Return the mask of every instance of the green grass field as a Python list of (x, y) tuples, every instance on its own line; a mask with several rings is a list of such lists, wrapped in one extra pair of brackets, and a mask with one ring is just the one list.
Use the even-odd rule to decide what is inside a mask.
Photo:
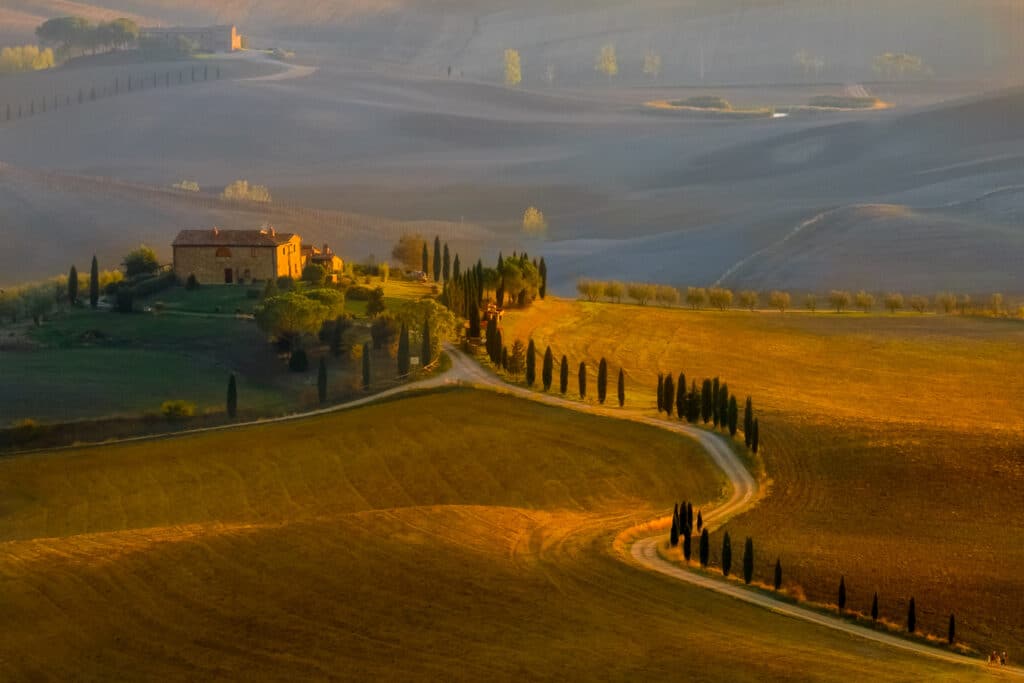
[(218, 678), (481, 679), (634, 680), (684, 676), (697, 680), (783, 680), (798, 669), (807, 679), (963, 680), (964, 673), (813, 628), (634, 568), (616, 557), (611, 541), (619, 530), (663, 512), (679, 497), (708, 502), (721, 495), (722, 480), (693, 443), (648, 427), (562, 411), (487, 393), (455, 390), (398, 400), (331, 416), (163, 441), (0, 459), (0, 573), (5, 598), (0, 620), (0, 657), (9, 681), (44, 678), (193, 680)]
[[(141, 303), (145, 306), (155, 306), (159, 303), (166, 310), (199, 313), (211, 313), (232, 314), (237, 312), (251, 314), (259, 301), (258, 296), (263, 292), (263, 285), (205, 285), (190, 291), (184, 287), (174, 287), (155, 294)], [(254, 292), (256, 296), (252, 296), (249, 292)]]
[[(956, 612), (960, 638), (980, 650), (1024, 651), (1024, 619), (1015, 601), (1004, 598), (1022, 590), (1018, 568), (1024, 560), (1024, 526), (1017, 501), (1024, 482), (1021, 454), (1024, 395), (1024, 322), (947, 316), (716, 312), (549, 300), (505, 316), (504, 341), (533, 337), (541, 352), (549, 342), (557, 355), (567, 354), (573, 366), (585, 359), (593, 372), (600, 357), (608, 358), (611, 376), (625, 366), (630, 407), (652, 413), (658, 371), (686, 372), (688, 380), (719, 375), (739, 397), (752, 395), (761, 420), (762, 454), (771, 487), (767, 500), (727, 526), (734, 539), (753, 536), (758, 552), (757, 575), (769, 581), (776, 557), (781, 558), (788, 585), (815, 601), (834, 602), (840, 575), (845, 575), (850, 608), (866, 612), (877, 589), (883, 617), (902, 623), (910, 595), (916, 598), (920, 628), (943, 636), (950, 612)], [(712, 539), (713, 560), (721, 545), (718, 537)]]

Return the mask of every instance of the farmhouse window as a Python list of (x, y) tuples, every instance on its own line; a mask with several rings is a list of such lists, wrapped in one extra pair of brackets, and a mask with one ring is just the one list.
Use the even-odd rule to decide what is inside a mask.
[(251, 250), (251, 254), (250, 252), (251, 257), (255, 258), (257, 255), (257, 249), (256, 247), (252, 247)]
[(232, 256), (231, 250), (227, 247), (218, 247), (215, 254), (215, 257), (220, 258), (228, 258)]

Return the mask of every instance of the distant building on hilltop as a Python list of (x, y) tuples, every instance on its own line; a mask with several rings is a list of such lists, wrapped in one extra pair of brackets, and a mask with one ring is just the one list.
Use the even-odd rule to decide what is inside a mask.
[(227, 284), (263, 281), (284, 276), (299, 279), (303, 265), (301, 236), (291, 233), (277, 233), (273, 227), (257, 230), (224, 230), (215, 227), (205, 230), (182, 230), (172, 243), (174, 274), (184, 283), (193, 275), (200, 284)]
[(177, 50), (182, 39), (194, 42), (199, 51), (211, 53), (222, 52), (231, 52), (241, 49), (243, 40), (235, 25), (220, 25), (216, 26), (198, 27), (141, 28), (139, 34), (140, 40), (152, 42), (170, 50)]

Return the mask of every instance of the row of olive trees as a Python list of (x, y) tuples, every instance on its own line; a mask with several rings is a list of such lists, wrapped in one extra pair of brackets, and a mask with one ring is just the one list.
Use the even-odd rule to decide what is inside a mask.
[[(684, 292), (667, 285), (581, 279), (577, 283), (577, 292), (588, 301), (605, 301), (620, 303), (626, 298), (641, 306), (653, 302), (670, 307), (682, 303), (694, 310), (699, 310), (709, 306), (721, 310), (739, 308), (753, 311), (766, 304), (773, 309), (785, 312), (793, 307), (793, 296), (787, 291), (773, 290), (766, 295), (754, 290), (735, 291), (721, 287), (688, 287)], [(908, 309), (920, 313), (931, 311), (946, 313), (985, 313), (995, 315), (1007, 315), (1012, 311), (1001, 293), (992, 294), (987, 301), (977, 302), (968, 295), (958, 295), (947, 292), (939, 293), (932, 299), (922, 295), (905, 296), (898, 292), (889, 292), (880, 297), (863, 290), (854, 293), (844, 290), (833, 290), (823, 298), (815, 294), (804, 294), (801, 303), (806, 310), (813, 312), (825, 305), (839, 313), (855, 308), (866, 313), (881, 307), (893, 313)]]

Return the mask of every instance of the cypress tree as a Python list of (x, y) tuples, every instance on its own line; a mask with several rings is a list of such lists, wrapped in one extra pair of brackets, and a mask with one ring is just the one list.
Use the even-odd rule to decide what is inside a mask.
[(724, 429), (728, 429), (728, 389), (727, 384), (722, 383), (719, 392), (719, 424)]
[(731, 541), (729, 533), (727, 531), (724, 536), (721, 557), (721, 563), (723, 576), (728, 576), (731, 569)]
[(327, 386), (328, 382), (326, 360), (322, 357), (321, 357), (318, 370), (318, 380), (317, 378), (318, 396), (319, 402), (322, 404), (326, 403), (327, 399)]
[(699, 561), (702, 568), (707, 568), (709, 561), (709, 536), (706, 527), (702, 532), (699, 545)]
[(525, 377), (527, 386), (531, 387), (534, 385), (536, 377), (535, 372), (535, 362), (536, 354), (534, 340), (533, 342), (532, 337), (529, 341), (526, 354), (526, 362)]
[(711, 380), (705, 379), (702, 385), (701, 398), (701, 418), (704, 424), (707, 424), (711, 418), (712, 414), (712, 385)]
[(873, 598), (870, 615), (873, 621), (877, 621), (879, 615), (878, 602), (878, 597), (877, 592), (875, 592)]
[(429, 254), (427, 245), (425, 240), (422, 247), (422, 253), (421, 257), (422, 265), (422, 270), (425, 275), (429, 272)]
[(545, 393), (550, 390), (553, 380), (553, 355), (549, 345), (546, 349), (543, 362), (542, 375), (542, 382)]
[(752, 399), (749, 395), (746, 400), (744, 418), (743, 428), (745, 436), (745, 442), (748, 449), (751, 445), (751, 436), (753, 421)]
[(504, 262), (502, 252), (499, 251), (498, 259), (497, 260), (496, 269), (500, 276), (504, 266)]
[(686, 533), (683, 537), (683, 541), (682, 545), (683, 555), (686, 562), (690, 562), (692, 551), (691, 533)]
[(955, 638), (956, 626), (955, 617), (953, 613), (951, 613), (949, 618), (948, 633), (948, 644), (953, 645)]
[(754, 551), (752, 539), (753, 538), (747, 537), (744, 545), (743, 568), (743, 576), (745, 584), (749, 585), (752, 581), (754, 568)]
[(229, 418), (235, 418), (237, 414), (237, 388), (235, 375), (232, 373), (229, 378), (226, 401), (226, 410)]
[(404, 377), (409, 374), (410, 364), (409, 331), (404, 321), (401, 326), (397, 356), (397, 367), (399, 376)]
[(697, 389), (695, 380), (691, 382), (691, 390), (687, 398), (687, 421), (694, 425), (700, 418), (701, 396)]
[(459, 255), (456, 252), (454, 259), (452, 270), (452, 278), (457, 281), (458, 281), (461, 276), (461, 267)]
[(664, 385), (664, 377), (662, 373), (658, 373), (657, 398), (657, 409), (659, 414), (663, 411)]
[(678, 544), (679, 540), (679, 522), (678, 515), (674, 515), (673, 517), (671, 529), (670, 534), (670, 546), (675, 548)]
[(774, 574), (774, 590), (777, 591), (781, 588), (782, 582), (782, 570), (781, 563), (779, 558), (777, 558)]
[(362, 387), (364, 391), (369, 391), (371, 383), (371, 368), (370, 347), (370, 343), (368, 342), (363, 344), (362, 361)]
[(569, 369), (567, 357), (563, 354), (560, 364), (560, 392), (563, 396), (567, 393), (569, 377)]
[(697, 516), (696, 527), (698, 532), (702, 531), (703, 525), (702, 512), (698, 511)]
[(738, 405), (735, 396), (730, 396), (728, 408), (728, 429), (730, 436), (735, 437), (738, 427)]
[(910, 633), (915, 633), (916, 629), (916, 609), (914, 597), (911, 597), (909, 603), (907, 621), (907, 631)]
[(422, 331), (421, 358), (421, 367), (429, 365), (433, 359), (432, 343), (430, 331), (429, 318), (425, 318), (424, 321)]
[(618, 394), (618, 400), (620, 408), (624, 406), (625, 396), (624, 373), (621, 367), (618, 376), (618, 384), (617, 388)]
[(435, 236), (434, 246), (433, 269), (432, 275), (435, 282), (439, 281), (441, 277), (442, 263), (441, 244), (438, 236)]
[(678, 376), (678, 380), (676, 386), (676, 395), (675, 399), (676, 405), (676, 412), (680, 419), (685, 419), (687, 412), (687, 402), (686, 400), (687, 390), (684, 373), (680, 373)]
[(99, 295), (99, 277), (98, 262), (96, 257), (94, 254), (90, 272), (90, 288), (89, 292), (90, 300), (90, 307), (94, 310), (97, 308)]
[(602, 357), (599, 363), (597, 383), (598, 402), (603, 405), (606, 399), (607, 385), (607, 364), (605, 359)]
[(502, 362), (502, 349), (504, 348), (503, 341), (503, 337), (502, 333), (500, 329), (498, 329), (495, 334), (496, 334), (495, 347), (495, 358), (494, 360), (495, 364), (500, 365)]
[(751, 445), (751, 449), (754, 454), (757, 454), (759, 446), (759, 431), (758, 420), (756, 417), (753, 422), (752, 428)]
[(686, 525), (688, 533), (692, 533), (694, 524), (692, 503), (686, 503)]
[(469, 304), (469, 337), (475, 339), (479, 339), (481, 330), (479, 309), (476, 303), (473, 302)]
[(837, 599), (838, 610), (841, 614), (845, 608), (846, 604), (846, 592), (845, 579), (842, 575), (841, 578), (838, 590), (838, 601)]
[(581, 399), (585, 399), (586, 395), (586, 389), (587, 379), (585, 362), (581, 362), (579, 366), (578, 375), (579, 395)]
[(446, 242), (443, 247), (443, 259), (441, 271), (443, 280), (445, 283), (449, 280), (451, 269), (451, 264), (449, 248)]
[(712, 382), (711, 405), (711, 415), (713, 424), (716, 428), (719, 424), (719, 398), (720, 382), (718, 377), (715, 377)]
[(486, 332), (485, 348), (491, 361), (495, 363), (496, 357), (496, 352), (500, 350), (500, 345), (496, 346), (497, 340), (497, 321), (496, 317), (492, 317), (487, 321)]
[(502, 347), (500, 364), (503, 370), (507, 372), (509, 368), (508, 357), (508, 349), (506, 345)]
[(664, 379), (662, 405), (668, 417), (671, 417), (673, 412), (673, 407), (675, 399), (675, 390), (672, 376), (670, 372)]
[(539, 295), (541, 299), (544, 299), (546, 295), (547, 281), (547, 267), (544, 258), (541, 257), (538, 269), (540, 279), (539, 290)]
[(70, 304), (74, 306), (77, 302), (78, 296), (78, 277), (77, 268), (73, 265), (69, 269), (68, 284), (68, 296)]

